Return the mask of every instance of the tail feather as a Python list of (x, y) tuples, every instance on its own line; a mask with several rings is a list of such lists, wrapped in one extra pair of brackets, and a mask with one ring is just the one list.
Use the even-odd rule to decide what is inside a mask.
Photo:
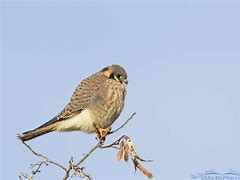
[(21, 135), (17, 135), (19, 136), (17, 137), (23, 141), (27, 141), (42, 135), (50, 132), (54, 131), (56, 126), (56, 123), (52, 123), (54, 124), (51, 124), (47, 126), (41, 126), (33, 130), (28, 131), (23, 133)]

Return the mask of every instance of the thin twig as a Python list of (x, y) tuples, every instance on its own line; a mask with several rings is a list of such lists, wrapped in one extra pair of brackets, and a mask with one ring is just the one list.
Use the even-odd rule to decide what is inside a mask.
[(69, 165), (67, 169), (66, 170), (65, 177), (64, 175), (63, 180), (66, 180), (69, 176), (70, 172), (72, 168), (72, 164), (73, 158), (72, 156), (69, 161)]
[(136, 113), (135, 111), (127, 120), (127, 121), (118, 128), (115, 130), (109, 132), (108, 134), (112, 134), (116, 132), (122, 128), (133, 118)]
[[(120, 148), (116, 147), (120, 142), (122, 138), (126, 137), (128, 136), (123, 135), (123, 136), (112, 143), (112, 144), (104, 146), (102, 141), (100, 141), (93, 147), (75, 164), (73, 162), (73, 157), (70, 158), (68, 165), (68, 167), (64, 167), (64, 166), (52, 160), (51, 160), (46, 156), (42, 154), (37, 152), (30, 147), (26, 142), (22, 141), (23, 144), (35, 155), (40, 157), (44, 159), (44, 161), (41, 161), (35, 164), (31, 165), (32, 170), (32, 174), (30, 175), (22, 173), (19, 176), (20, 179), (27, 178), (25, 179), (31, 180), (36, 173), (40, 172), (40, 169), (43, 164), (48, 165), (48, 163), (53, 164), (59, 167), (65, 171), (65, 175), (63, 178), (63, 180), (67, 180), (69, 178), (71, 170), (73, 171), (73, 176), (80, 175), (78, 176), (83, 177), (89, 180), (91, 179), (90, 175), (86, 173), (83, 171), (84, 167), (80, 167), (81, 163), (82, 163), (98, 148), (104, 149), (105, 148), (115, 148), (119, 149)], [(127, 121), (118, 128), (117, 129), (112, 131), (107, 135), (112, 134), (118, 131), (122, 128), (133, 118), (136, 113), (134, 112), (127, 120)], [(35, 171), (34, 168), (34, 167), (36, 167)]]
[(83, 169), (85, 168), (79, 168), (80, 173), (82, 176), (87, 178), (87, 180), (91, 180), (91, 179), (90, 175), (84, 172)]
[(98, 148), (102, 146), (102, 144), (100, 141), (91, 149), (90, 150), (87, 154), (85, 154), (83, 158), (80, 160), (79, 161), (76, 165), (73, 166), (77, 167), (78, 166), (86, 159)]
[[(80, 169), (78, 168), (82, 169), (79, 166), (82, 162), (86, 160), (97, 148), (101, 147), (102, 143), (102, 142), (99, 141), (94, 147), (89, 150), (89, 152), (84, 155), (82, 159), (80, 159), (78, 163), (74, 165), (73, 162), (73, 158), (71, 157), (69, 161), (69, 165), (68, 169), (65, 170), (66, 172), (64, 177), (63, 180), (66, 180), (69, 176), (71, 170), (74, 170), (76, 175), (76, 171), (78, 171), (79, 172), (78, 170)], [(81, 170), (80, 172), (84, 177), (89, 178), (87, 179), (91, 179), (89, 175), (85, 173)]]
[(39, 153), (38, 153), (31, 148), (28, 144), (25, 143), (27, 142), (22, 141), (22, 142), (31, 152), (37, 156), (44, 158), (46, 161), (47, 162), (55, 165), (61, 168), (66, 171), (67, 169), (62, 165), (51, 160), (47, 157)]
[(25, 175), (22, 171), (21, 174), (19, 176), (20, 180), (24, 180), (22, 179), (24, 178), (28, 180), (32, 180), (33, 176), (29, 176), (26, 172)]
[(101, 149), (113, 147), (113, 148), (117, 148), (118, 149), (115, 145), (119, 145), (119, 144), (121, 140), (122, 139), (126, 136), (124, 135), (122, 136), (118, 139), (112, 143), (108, 145), (102, 146), (101, 145)]
[(34, 175), (39, 172), (40, 172), (40, 169), (43, 164), (47, 166), (48, 165), (46, 161), (42, 161), (34, 164), (31, 164), (32, 174)]
[(150, 159), (150, 160), (143, 159), (138, 156), (135, 158), (143, 162), (151, 162), (154, 161)]

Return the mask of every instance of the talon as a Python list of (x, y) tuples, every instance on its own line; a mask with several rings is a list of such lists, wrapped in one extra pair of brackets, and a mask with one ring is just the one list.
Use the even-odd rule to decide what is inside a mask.
[(111, 130), (111, 127), (106, 128), (102, 128), (96, 127), (96, 131), (98, 138), (102, 144), (105, 140), (106, 138), (106, 137)]

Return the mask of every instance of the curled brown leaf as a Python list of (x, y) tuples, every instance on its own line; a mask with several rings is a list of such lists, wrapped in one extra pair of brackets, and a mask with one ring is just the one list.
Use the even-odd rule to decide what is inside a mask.
[(120, 147), (117, 154), (117, 159), (120, 160), (122, 159), (124, 151), (124, 142), (122, 141), (120, 145)]
[(153, 174), (152, 173), (147, 170), (149, 169), (147, 169), (140, 164), (136, 159), (133, 159), (133, 164), (134, 162), (135, 170), (137, 168), (144, 174), (149, 178), (151, 178), (149, 179), (153, 178)]
[(127, 162), (128, 162), (129, 158), (129, 149), (128, 144), (124, 144), (124, 161)]

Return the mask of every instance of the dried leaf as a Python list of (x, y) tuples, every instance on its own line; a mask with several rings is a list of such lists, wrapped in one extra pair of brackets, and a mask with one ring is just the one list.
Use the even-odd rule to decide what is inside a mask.
[(129, 149), (128, 144), (125, 144), (124, 147), (124, 161), (127, 162), (128, 162), (129, 158), (129, 153), (128, 155), (129, 151), (128, 153)]
[(137, 168), (144, 174), (149, 178), (151, 178), (149, 179), (153, 178), (153, 174), (152, 173), (147, 170), (149, 169), (147, 169), (140, 164), (136, 159), (133, 159), (133, 164), (134, 162), (135, 170)]
[(131, 155), (135, 157), (137, 157), (137, 153), (133, 144), (132, 140), (129, 138), (128, 137), (127, 142), (128, 146), (130, 150)]
[(124, 142), (122, 141), (120, 145), (119, 151), (118, 151), (117, 155), (117, 159), (120, 160), (122, 159), (124, 150)]
[(135, 158), (131, 158), (134, 165), (134, 167), (135, 173), (137, 170), (137, 164), (136, 166), (137, 160)]

